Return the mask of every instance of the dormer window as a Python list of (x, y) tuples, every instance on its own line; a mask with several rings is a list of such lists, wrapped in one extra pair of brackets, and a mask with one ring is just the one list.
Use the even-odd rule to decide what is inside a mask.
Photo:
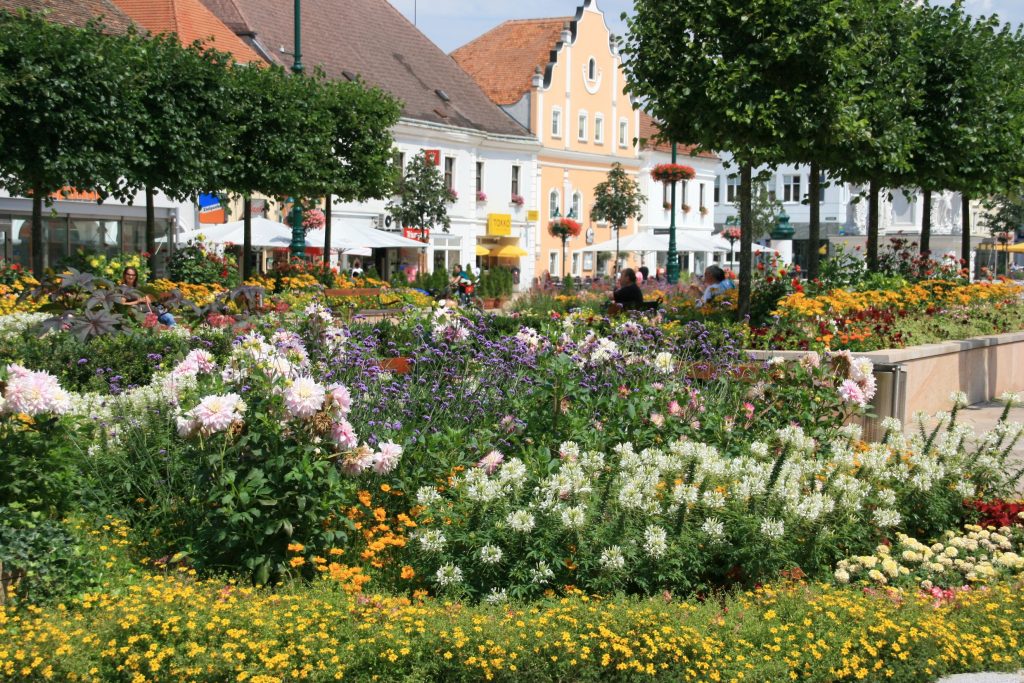
[(587, 75), (588, 79), (592, 81), (597, 78), (597, 67), (596, 60), (592, 56), (588, 63), (588, 68)]

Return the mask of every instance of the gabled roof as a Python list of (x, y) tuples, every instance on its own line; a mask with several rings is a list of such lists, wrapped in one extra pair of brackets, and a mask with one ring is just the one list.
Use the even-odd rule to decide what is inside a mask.
[(6, 10), (14, 13), (23, 9), (36, 13), (43, 13), (49, 21), (69, 25), (83, 27), (92, 19), (100, 18), (109, 33), (126, 33), (132, 24), (131, 19), (109, 0), (0, 0), (0, 11)]
[[(660, 131), (656, 121), (647, 113), (641, 110), (639, 114), (640, 119), (639, 134), (641, 149), (651, 150), (671, 153), (671, 143), (658, 139)], [(691, 154), (696, 147), (695, 145), (688, 145), (680, 143), (677, 147), (677, 155), (682, 156), (694, 156), (718, 161), (718, 157), (715, 153), (708, 151), (702, 151), (696, 154)]]
[[(494, 134), (527, 137), (529, 132), (492, 102), (476, 82), (386, 0), (304, 0), (302, 4), (302, 62), (308, 68), (321, 67), (329, 78), (338, 80), (358, 76), (370, 85), (380, 87), (403, 102), (403, 117), (413, 120), (483, 131)], [(291, 66), (291, 57), (279, 54), (279, 49), (293, 50), (293, 3), (282, 0), (203, 0), (207, 7), (239, 35), (252, 42), (260, 54), (272, 54), (274, 59), (286, 66)]]
[(450, 54), (466, 72), (470, 74), (494, 102), (504, 105), (516, 104), (530, 89), (532, 78), (538, 66), (543, 72), (554, 58), (553, 54), (563, 29), (575, 17), (558, 17), (543, 19), (511, 20), (503, 23)]
[(197, 41), (208, 47), (232, 54), (236, 61), (244, 63), (265, 62), (259, 55), (220, 20), (199, 0), (114, 0), (118, 6), (138, 24), (155, 35), (164, 34), (176, 34), (182, 44), (188, 45)]

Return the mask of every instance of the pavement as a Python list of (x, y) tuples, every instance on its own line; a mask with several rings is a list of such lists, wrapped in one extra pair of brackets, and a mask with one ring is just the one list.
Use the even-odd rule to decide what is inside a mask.
[(990, 673), (962, 674), (946, 677), (939, 679), (938, 683), (1024, 683), (1024, 671), (1016, 673)]

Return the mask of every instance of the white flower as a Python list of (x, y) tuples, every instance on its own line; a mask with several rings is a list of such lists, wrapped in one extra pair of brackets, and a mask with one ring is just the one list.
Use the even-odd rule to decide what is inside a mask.
[(837, 569), (834, 574), (835, 579), (842, 584), (847, 584), (850, 580), (850, 574), (846, 570), (842, 569)]
[(701, 526), (701, 530), (712, 538), (712, 540), (721, 540), (724, 536), (724, 523), (716, 518), (712, 517), (705, 520)]
[(428, 552), (439, 552), (443, 550), (446, 544), (446, 540), (445, 536), (441, 530), (431, 529), (424, 529), (419, 533), (418, 538), (422, 548)]
[(451, 563), (446, 563), (439, 568), (435, 576), (437, 584), (442, 587), (456, 585), (462, 582), (463, 576), (462, 570), (457, 566)]
[(1019, 393), (1007, 391), (1000, 395), (999, 401), (1010, 406), (1017, 406), (1021, 405), (1021, 396)]
[(767, 518), (762, 521), (760, 527), (761, 533), (772, 540), (777, 540), (783, 537), (785, 532), (784, 521), (779, 519)]
[(953, 403), (954, 407), (963, 407), (968, 405), (968, 397), (966, 392), (960, 391), (955, 391), (950, 394), (949, 399)]
[(492, 588), (490, 592), (484, 597), (484, 600), (487, 604), (494, 605), (502, 604), (508, 601), (508, 594), (506, 589)]
[(885, 528), (896, 527), (901, 523), (902, 519), (901, 515), (896, 510), (881, 508), (874, 510), (873, 518), (876, 525), (880, 528)]
[(672, 354), (668, 352), (659, 352), (654, 359), (654, 366), (658, 372), (665, 374), (669, 374), (673, 372), (674, 366)]
[(431, 504), (440, 500), (441, 496), (434, 486), (421, 486), (416, 493), (416, 501), (420, 506), (429, 507)]
[(500, 562), (503, 556), (503, 552), (501, 548), (492, 544), (487, 544), (481, 548), (480, 553), (481, 562), (485, 564), (496, 564)]
[(606, 570), (613, 571), (621, 571), (625, 566), (625, 559), (619, 546), (610, 546), (602, 551), (600, 559), (600, 563)]
[(583, 504), (571, 507), (563, 508), (561, 512), (561, 521), (566, 528), (573, 530), (577, 530), (581, 529), (585, 526), (587, 521), (586, 512), (586, 508)]
[(535, 527), (535, 520), (532, 514), (524, 510), (517, 510), (509, 514), (506, 519), (507, 524), (515, 531), (522, 533), (528, 533)]
[(311, 378), (301, 377), (293, 381), (284, 392), (284, 403), (286, 408), (292, 416), (303, 419), (307, 419), (313, 416), (323, 407), (326, 395), (325, 388)]
[(542, 560), (537, 563), (536, 567), (530, 570), (530, 574), (531, 582), (540, 585), (544, 585), (554, 578), (554, 573), (546, 562)]
[(651, 525), (644, 530), (644, 552), (649, 556), (656, 559), (661, 557), (667, 551), (667, 532), (659, 526)]

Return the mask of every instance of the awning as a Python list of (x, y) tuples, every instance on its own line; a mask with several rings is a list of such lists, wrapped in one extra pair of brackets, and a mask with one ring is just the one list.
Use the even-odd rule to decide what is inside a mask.
[[(229, 244), (242, 245), (244, 238), (244, 221), (235, 221), (228, 223), (207, 225), (197, 230), (177, 234), (173, 237), (178, 245), (193, 241), (202, 236), (205, 242), (211, 244)], [(287, 248), (291, 241), (291, 228), (283, 224), (259, 216), (251, 218), (251, 243), (254, 248)], [(159, 242), (167, 241), (165, 236), (155, 240)]]
[(991, 243), (983, 243), (978, 245), (977, 244), (977, 249), (986, 251), (993, 250), (997, 252), (1012, 253), (1024, 253), (1024, 243), (1002, 245)]
[[(406, 238), (396, 233), (383, 231), (354, 223), (332, 226), (331, 248), (344, 251), (357, 248), (412, 248), (425, 249), (427, 245), (422, 242)], [(311, 247), (324, 248), (324, 229), (309, 230), (306, 235), (306, 244)]]
[(505, 245), (493, 250), (491, 250), (490, 255), (500, 258), (517, 258), (529, 255), (529, 252), (516, 245)]
[(475, 252), (476, 256), (486, 256), (491, 254), (491, 250), (481, 245), (477, 244), (475, 248)]

